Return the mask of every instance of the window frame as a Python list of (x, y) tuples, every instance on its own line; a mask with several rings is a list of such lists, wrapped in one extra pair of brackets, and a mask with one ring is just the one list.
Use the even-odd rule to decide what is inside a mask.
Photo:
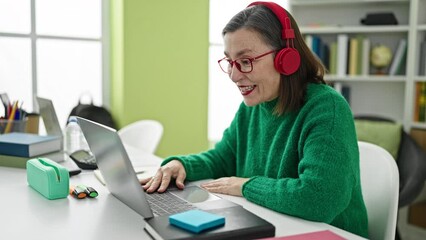
[[(30, 32), (26, 34), (24, 33), (18, 33), (4, 32), (0, 31), (0, 37), (21, 38), (29, 39), (31, 44), (31, 51), (30, 55), (31, 61), (31, 100), (37, 95), (38, 84), (37, 73), (37, 40), (41, 39), (64, 40), (90, 42), (99, 42), (101, 45), (101, 82), (102, 87), (101, 91), (102, 99), (102, 105), (109, 108), (111, 104), (110, 91), (110, 71), (109, 73), (110, 65), (110, 0), (101, 0), (101, 34), (99, 38), (81, 37), (61, 36), (37, 34), (36, 29), (36, 0), (30, 0)], [(32, 101), (32, 108), (36, 110), (36, 105), (35, 101)]]

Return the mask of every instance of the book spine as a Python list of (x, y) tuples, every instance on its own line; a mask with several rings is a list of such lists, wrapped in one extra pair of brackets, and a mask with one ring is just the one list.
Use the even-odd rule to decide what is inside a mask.
[(8, 155), (23, 157), (30, 157), (29, 149), (28, 145), (22, 144), (14, 144), (0, 143), (0, 150), (1, 154)]
[(420, 89), (420, 94), (418, 102), (418, 110), (419, 114), (418, 121), (421, 122), (425, 122), (426, 118), (426, 82), (421, 82)]
[(27, 157), (21, 157), (5, 155), (0, 155), (0, 166), (18, 168), (26, 168), (26, 162), (30, 159)]
[(416, 122), (420, 121), (419, 120), (419, 104), (421, 89), (421, 82), (417, 82), (415, 85), (415, 98), (414, 105), (415, 103), (414, 110), (413, 121)]
[(313, 36), (312, 49), (312, 50), (316, 55), (320, 60), (321, 58), (321, 51), (320, 53), (321, 47), (321, 39), (317, 36)]
[(330, 65), (330, 51), (328, 43), (322, 42), (321, 47), (321, 60), (326, 69), (329, 69)]
[(329, 73), (333, 75), (337, 74), (337, 42), (335, 41), (330, 44), (330, 54)]
[(312, 52), (313, 50), (312, 46), (313, 44), (313, 36), (311, 35), (306, 35), (305, 38), (305, 42), (308, 47)]
[(365, 75), (369, 75), (370, 69), (370, 54), (371, 42), (369, 38), (364, 38), (363, 41), (362, 57), (362, 70), (361, 74), (367, 76)]
[(347, 72), (347, 65), (348, 45), (348, 41), (349, 39), (347, 34), (339, 34), (337, 37), (338, 46), (337, 53), (337, 75), (340, 76), (345, 76)]
[(406, 50), (407, 40), (405, 39), (400, 39), (398, 46), (394, 54), (394, 55), (389, 71), (389, 75), (394, 76), (392, 75), (396, 75), (398, 70), (401, 66), (403, 63)]
[(425, 76), (426, 74), (426, 40), (425, 40), (421, 43), (420, 47), (420, 51), (419, 68), (419, 75), (421, 76)]
[(363, 51), (364, 45), (364, 41), (365, 37), (362, 35), (358, 35), (357, 38), (358, 47), (357, 56), (357, 65), (356, 74), (358, 75), (362, 75), (363, 71), (362, 69), (363, 67), (363, 59), (364, 49)]
[(357, 67), (358, 61), (358, 42), (357, 38), (352, 38), (350, 39), (349, 48), (349, 69), (348, 74), (352, 76), (357, 75), (357, 71), (358, 65)]
[(342, 87), (341, 93), (344, 98), (345, 98), (349, 105), (351, 104), (350, 97), (350, 86), (344, 85)]

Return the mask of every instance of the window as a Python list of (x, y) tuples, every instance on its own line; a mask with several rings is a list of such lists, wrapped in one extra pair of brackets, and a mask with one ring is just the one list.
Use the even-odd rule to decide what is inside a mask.
[[(0, 0), (0, 92), (7, 92), (11, 101), (23, 102), (23, 108), (29, 112), (34, 112), (34, 96), (39, 96), (53, 100), (60, 123), (64, 126), (71, 110), (78, 102), (80, 96), (91, 96), (96, 105), (108, 105), (108, 100), (103, 96), (108, 96), (105, 87), (109, 85), (104, 65), (108, 62), (106, 48), (106, 35), (103, 30), (106, 25), (107, 0)], [(83, 97), (84, 102), (90, 102), (90, 97)], [(4, 115), (4, 109), (0, 106), (0, 116)]]
[[(209, 83), (208, 116), (208, 138), (211, 143), (217, 142), (221, 139), (223, 132), (230, 124), (238, 108), (242, 101), (242, 97), (239, 91), (234, 84), (228, 77), (228, 75), (223, 73), (220, 69), (216, 61), (224, 57), (223, 51), (224, 52), (221, 32), (229, 20), (237, 13), (242, 10), (254, 0), (236, 0), (232, 1), (226, 0), (210, 0), (209, 38), (210, 43), (209, 50)], [(287, 1), (274, 1), (285, 8), (288, 6)]]

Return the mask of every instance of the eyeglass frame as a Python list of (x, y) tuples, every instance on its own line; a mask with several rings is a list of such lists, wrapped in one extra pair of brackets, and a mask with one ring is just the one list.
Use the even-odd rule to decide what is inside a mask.
[[(249, 73), (253, 71), (253, 61), (261, 58), (272, 53), (276, 52), (276, 50), (272, 50), (268, 52), (267, 52), (255, 57), (249, 58), (240, 58), (233, 60), (228, 59), (226, 56), (218, 61), (219, 66), (222, 71), (227, 74), (233, 73), (232, 72), (232, 70), (234, 66), (235, 65), (238, 71), (239, 71), (242, 73)], [(250, 63), (251, 70), (249, 71), (243, 71), (241, 70), (241, 66), (237, 61), (241, 60), (243, 59), (248, 60)], [(221, 65), (222, 60), (226, 60), (231, 67), (229, 72), (224, 70)]]

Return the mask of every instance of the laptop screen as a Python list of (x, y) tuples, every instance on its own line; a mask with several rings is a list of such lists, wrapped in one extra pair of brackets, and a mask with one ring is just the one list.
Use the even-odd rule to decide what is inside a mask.
[(80, 117), (76, 117), (80, 126), (88, 143), (92, 153), (95, 156), (98, 167), (105, 181), (108, 190), (117, 198), (145, 218), (153, 217), (153, 214), (147, 201), (141, 185), (138, 180), (126, 151), (122, 143), (120, 138), (115, 129), (97, 123)]
[(38, 105), (40, 114), (44, 123), (44, 125), (46, 129), (46, 133), (49, 135), (58, 136), (62, 137), (62, 130), (60, 126), (59, 121), (57, 117), (56, 112), (54, 108), (53, 103), (51, 100), (39, 97), (36, 97), (36, 101)]

